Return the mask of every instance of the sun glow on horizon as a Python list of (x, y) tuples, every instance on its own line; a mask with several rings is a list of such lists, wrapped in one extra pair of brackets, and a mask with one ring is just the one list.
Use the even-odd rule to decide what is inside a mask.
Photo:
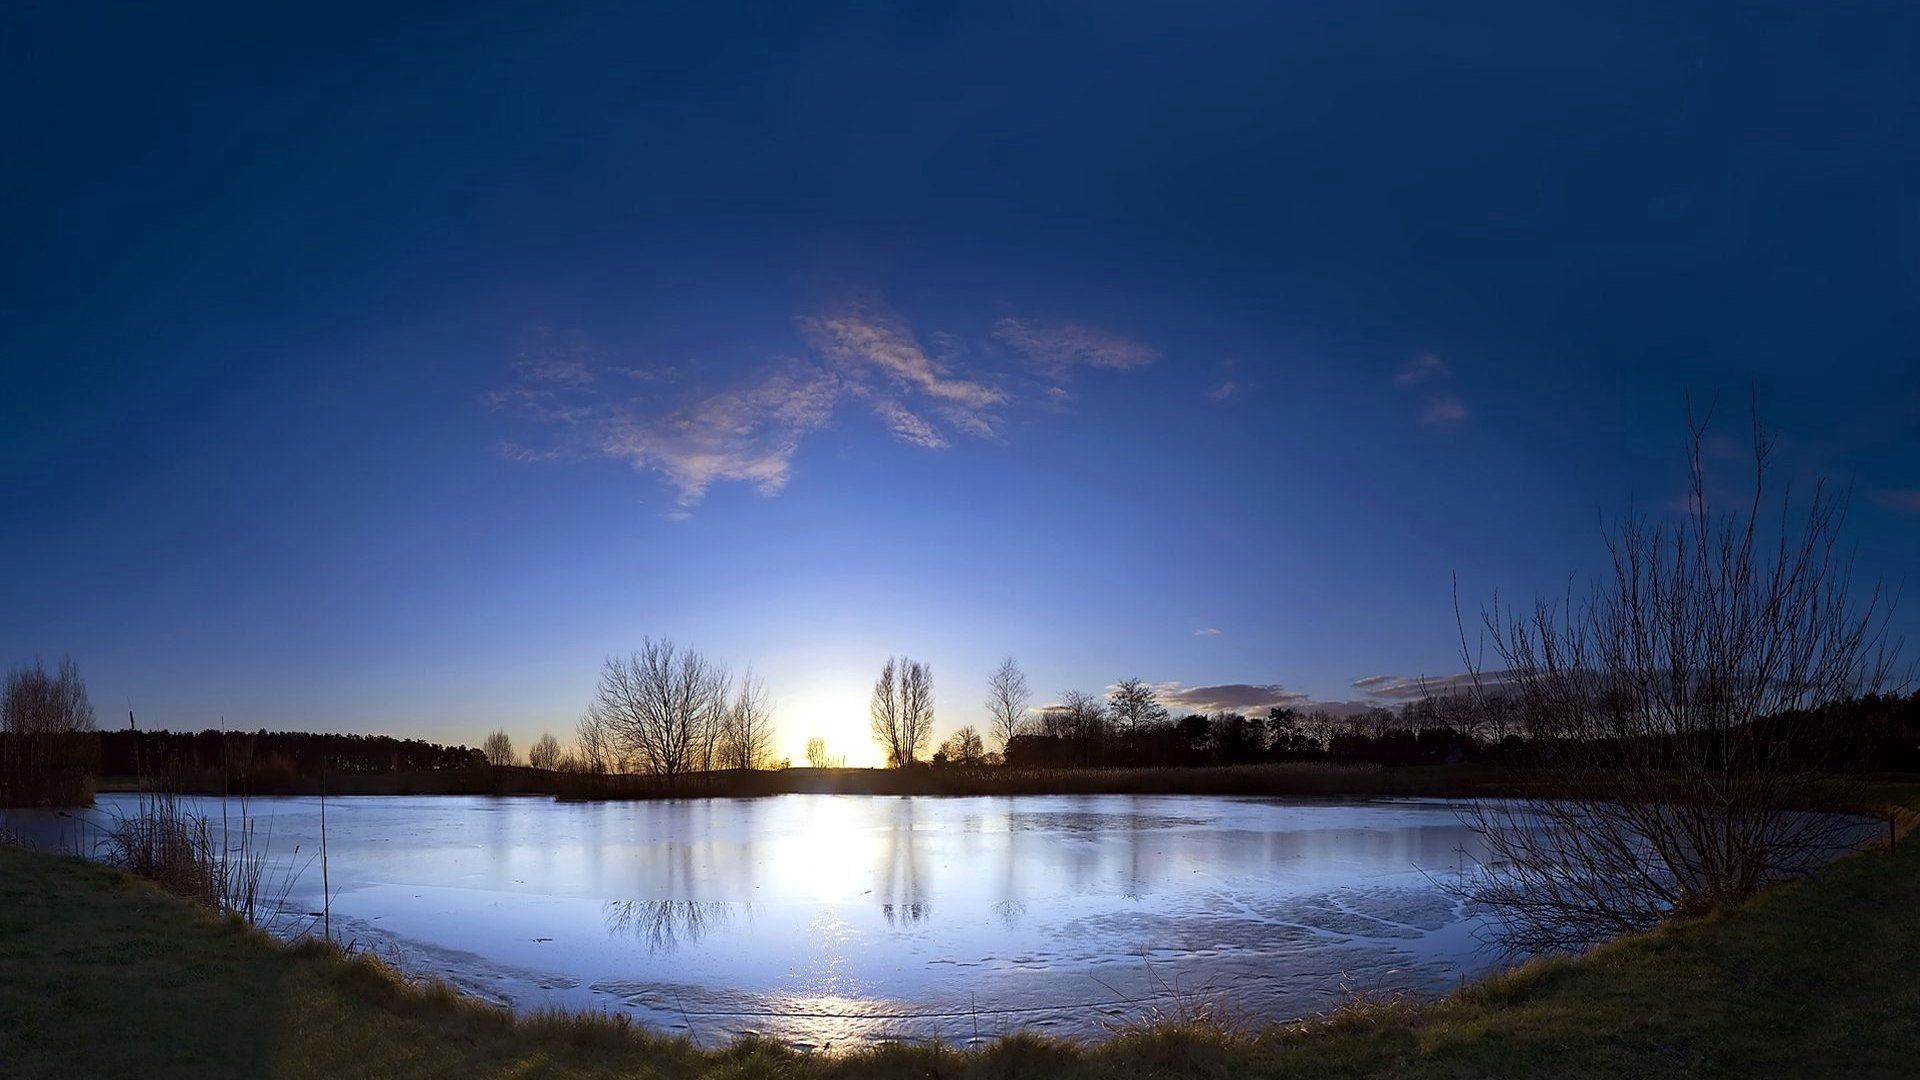
[(867, 689), (851, 678), (842, 678), (836, 673), (802, 688), (790, 697), (783, 695), (775, 710), (779, 733), (776, 743), (776, 756), (787, 758), (793, 766), (806, 766), (806, 742), (816, 736), (825, 738), (829, 755), (843, 758), (849, 767), (870, 767), (882, 764), (878, 750), (871, 737), (867, 713)]

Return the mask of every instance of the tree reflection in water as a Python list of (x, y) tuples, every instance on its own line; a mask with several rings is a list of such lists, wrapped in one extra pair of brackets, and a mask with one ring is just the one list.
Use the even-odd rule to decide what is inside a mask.
[(1008, 930), (1017, 929), (1027, 911), (1027, 906), (1024, 901), (1017, 899), (1005, 899), (993, 904), (993, 910)]
[(889, 926), (917, 926), (930, 920), (932, 907), (925, 897), (926, 868), (924, 854), (917, 845), (918, 805), (911, 799), (900, 801), (894, 805), (892, 827), (883, 835), (883, 864), (880, 868), (879, 890), (883, 917)]
[(899, 904), (889, 903), (882, 903), (882, 910), (885, 920), (889, 926), (902, 925), (916, 925), (931, 918), (931, 905), (916, 902)]
[(603, 911), (609, 936), (630, 936), (646, 942), (652, 954), (671, 953), (683, 944), (697, 944), (710, 933), (730, 926), (734, 920), (736, 907), (748, 907), (721, 901), (669, 900), (606, 901)]

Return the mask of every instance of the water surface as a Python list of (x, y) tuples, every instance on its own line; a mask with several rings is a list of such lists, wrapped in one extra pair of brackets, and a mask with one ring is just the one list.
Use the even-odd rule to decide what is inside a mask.
[[(754, 1031), (812, 1047), (890, 1037), (973, 1039), (1024, 1028), (1087, 1036), (1146, 1012), (1204, 1000), (1250, 1020), (1292, 1018), (1336, 1005), (1343, 990), (1443, 992), (1493, 961), (1474, 936), (1479, 924), (1438, 883), (1481, 850), (1450, 804), (1433, 800), (1289, 800), (1192, 796), (873, 797), (800, 794), (766, 798), (572, 804), (527, 797), (352, 797), (327, 800), (328, 872), (334, 937), (375, 948), (413, 974), (432, 974), (519, 1008), (550, 1006), (618, 1011), (707, 1040)], [(285, 930), (304, 929), (322, 905), (317, 798), (253, 799), (250, 808), (280, 867), (296, 869)], [(92, 842), (78, 818), (15, 811), (8, 819), (47, 847)], [(105, 795), (84, 820), (96, 823), (133, 810), (133, 796)], [(218, 821), (219, 800), (193, 801)]]

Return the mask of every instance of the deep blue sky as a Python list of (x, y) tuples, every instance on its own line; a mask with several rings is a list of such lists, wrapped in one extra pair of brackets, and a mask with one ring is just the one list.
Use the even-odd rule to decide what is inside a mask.
[(0, 283), (0, 662), (74, 654), (108, 723), (311, 727), (473, 740), (496, 723), (522, 737), (571, 729), (603, 655), (664, 634), (767, 676), (796, 745), (821, 730), (859, 759), (866, 686), (889, 651), (933, 663), (943, 730), (980, 717), (981, 682), (1002, 653), (1020, 656), (1042, 697), (1131, 675), (1183, 686), (1175, 704), (1239, 703), (1248, 684), (1327, 701), (1366, 699), (1355, 679), (1457, 670), (1451, 575), (1468, 600), (1554, 588), (1599, 566), (1602, 512), (1671, 505), (1683, 488), (1684, 393), (1722, 397), (1733, 434), (1750, 387), (1781, 436), (1781, 475), (1851, 483), (1862, 573), (1920, 582), (1920, 10), (1910, 5), (1505, 5), (1020, 3), (936, 6), (460, 5), (446, 11), (26, 4), (5, 16)]

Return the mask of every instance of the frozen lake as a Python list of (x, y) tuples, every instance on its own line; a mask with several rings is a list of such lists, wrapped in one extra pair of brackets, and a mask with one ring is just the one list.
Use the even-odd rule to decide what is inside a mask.
[[(565, 804), (537, 798), (351, 797), (327, 800), (334, 937), (372, 947), (410, 973), (439, 975), (464, 989), (523, 1008), (552, 1006), (616, 1011), (708, 1041), (751, 1030), (813, 1047), (894, 1036), (965, 1040), (1024, 1028), (1082, 1036), (1182, 998), (1204, 998), (1245, 1019), (1289, 1019), (1336, 1005), (1342, 987), (1442, 993), (1494, 960), (1473, 935), (1479, 924), (1437, 885), (1480, 848), (1447, 802), (1424, 800), (1290, 800), (1180, 796), (891, 797), (793, 795), (755, 799)], [(253, 799), (250, 809), (281, 864), (301, 867), (288, 906), (302, 913), (321, 909), (318, 799)], [(73, 848), (77, 819), (17, 810), (6, 819), (44, 848)], [(133, 812), (133, 796), (103, 795), (87, 821)], [(218, 822), (219, 800), (192, 801)]]

